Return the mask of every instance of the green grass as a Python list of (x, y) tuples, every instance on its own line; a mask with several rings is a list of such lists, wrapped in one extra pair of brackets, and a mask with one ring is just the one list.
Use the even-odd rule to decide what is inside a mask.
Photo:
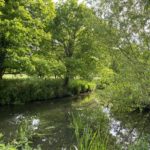
[(26, 79), (30, 77), (31, 76), (29, 76), (25, 74), (6, 74), (2, 77), (5, 79)]

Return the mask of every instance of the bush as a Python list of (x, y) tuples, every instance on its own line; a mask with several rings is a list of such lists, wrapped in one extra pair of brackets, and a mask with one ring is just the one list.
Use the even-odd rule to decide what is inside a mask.
[(130, 82), (126, 80), (127, 81), (119, 81), (119, 79), (116, 83), (111, 85), (107, 90), (107, 91), (109, 94), (109, 98), (111, 103), (113, 103), (113, 108), (117, 111), (132, 111), (138, 109), (143, 110), (145, 108), (150, 106), (150, 100), (148, 88), (146, 90), (142, 84), (137, 82), (131, 81)]
[(90, 83), (86, 81), (76, 80), (71, 81), (68, 87), (64, 88), (63, 84), (63, 80), (58, 80), (60, 79), (55, 80), (45, 79), (29, 78), (31, 79), (7, 79), (0, 81), (0, 104), (19, 104), (35, 101), (47, 100), (55, 98), (60, 98), (65, 96), (69, 96), (76, 95), (82, 93), (91, 91), (95, 89), (95, 84)]
[(109, 85), (114, 82), (115, 73), (113, 72), (114, 71), (108, 68), (103, 68), (101, 71), (101, 76), (100, 77), (96, 79), (97, 84), (97, 88), (100, 89), (104, 89)]
[(96, 84), (95, 83), (91, 83), (87, 81), (79, 80), (72, 80), (69, 85), (68, 87), (68, 91), (72, 92), (70, 93), (72, 94), (76, 94), (74, 95), (87, 92), (91, 92), (95, 90), (96, 88)]

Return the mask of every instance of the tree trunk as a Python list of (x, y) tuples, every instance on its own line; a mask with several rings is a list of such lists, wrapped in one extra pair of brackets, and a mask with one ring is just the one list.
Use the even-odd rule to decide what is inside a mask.
[(3, 69), (0, 68), (0, 80), (2, 80), (3, 74), (4, 73)]
[[(0, 49), (0, 78), (1, 80), (3, 76), (5, 71), (4, 63), (6, 55), (6, 51), (2, 49)], [(4, 45), (2, 42), (2, 47)], [(0, 46), (1, 46), (1, 45), (0, 44)]]
[[(1, 37), (0, 38), (0, 80), (1, 80), (5, 72), (5, 68), (6, 69), (4, 65), (5, 59), (6, 59), (7, 49), (8, 48), (10, 43), (9, 44), (9, 40), (6, 39), (5, 34), (2, 33)], [(5, 0), (5, 4), (8, 2)]]
[(67, 87), (69, 83), (70, 78), (68, 77), (70, 76), (66, 76), (64, 79), (64, 85), (63, 83), (64, 87)]

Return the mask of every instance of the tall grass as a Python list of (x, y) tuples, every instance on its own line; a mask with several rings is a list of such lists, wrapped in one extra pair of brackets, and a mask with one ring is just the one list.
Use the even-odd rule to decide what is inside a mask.
[(32, 101), (39, 101), (52, 99), (57, 98), (61, 98), (61, 97), (77, 95), (81, 93), (88, 92), (89, 92), (95, 89), (95, 84), (85, 81), (75, 80), (71, 81), (68, 87), (64, 88), (63, 84), (63, 80), (47, 79), (46, 80), (37, 78), (30, 78), (26, 79), (5, 79), (0, 81), (0, 104), (19, 104), (26, 103)]
[(76, 146), (74, 146), (74, 149), (81, 150), (106, 150), (115, 148), (117, 150), (117, 147), (114, 147), (114, 145), (109, 143), (113, 142), (109, 134), (109, 121), (108, 117), (104, 114), (100, 108), (94, 109), (93, 108), (91, 109), (85, 110), (80, 112), (76, 112), (72, 114), (72, 121), (71, 126), (74, 130), (74, 132), (76, 140)]
[(35, 148), (32, 147), (32, 137), (34, 133), (33, 134), (33, 129), (30, 128), (30, 122), (28, 120), (24, 119), (21, 120), (23, 121), (21, 121), (18, 129), (15, 135), (14, 134), (15, 138), (12, 142), (8, 143), (4, 141), (3, 140), (3, 136), (0, 132), (0, 150), (41, 150), (40, 146), (39, 145)]

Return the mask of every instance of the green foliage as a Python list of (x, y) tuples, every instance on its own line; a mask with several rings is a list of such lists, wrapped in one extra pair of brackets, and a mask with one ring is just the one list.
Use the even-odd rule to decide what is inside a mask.
[(100, 77), (99, 77), (95, 79), (97, 84), (97, 88), (100, 89), (104, 89), (105, 88), (109, 85), (113, 83), (114, 81), (115, 74), (113, 70), (106, 67), (102, 69), (101, 70)]
[(0, 145), (0, 149), (3, 150), (18, 150), (16, 148), (8, 144), (9, 145), (1, 144)]
[[(92, 10), (85, 5), (83, 4), (78, 4), (78, 0), (69, 0), (64, 2), (60, 1), (56, 6), (56, 16), (49, 29), (51, 31), (52, 35), (52, 47), (53, 51), (51, 51), (55, 54), (57, 62), (61, 62), (64, 67), (64, 72), (61, 72), (63, 77), (71, 78), (78, 77), (84, 80), (85, 79), (93, 79), (94, 73), (96, 73), (100, 71), (97, 69), (99, 61), (101, 57), (101, 50), (104, 50), (100, 46), (98, 35), (99, 37), (102, 29), (103, 31), (105, 25), (99, 20)], [(101, 29), (98, 33), (96, 28), (98, 25), (101, 26)]]
[(22, 118), (20, 123), (16, 134), (16, 138), (12, 143), (17, 149), (32, 150), (41, 150), (40, 146), (38, 144), (37, 148), (33, 148), (32, 145), (32, 138), (34, 134), (34, 132), (33, 127), (32, 129), (30, 122), (31, 124), (30, 120), (23, 118)]
[(3, 150), (17, 150), (15, 147), (9, 144), (5, 145), (7, 144), (4, 144), (3, 139), (3, 134), (0, 133), (0, 149)]
[[(110, 87), (109, 88), (110, 96), (112, 103), (113, 101), (114, 109), (124, 111), (128, 110), (129, 111), (135, 110), (135, 109), (139, 108), (141, 110), (146, 107), (149, 106), (150, 102), (149, 96), (147, 92), (148, 89), (144, 90), (143, 85), (141, 85), (141, 83), (137, 81), (136, 82), (132, 81), (125, 80), (125, 81), (121, 80), (120, 82), (118, 78), (118, 82), (113, 85)], [(122, 108), (121, 106), (125, 107), (123, 108), (125, 109), (121, 110)]]
[(47, 24), (51, 21), (54, 16), (54, 6), (51, 0), (44, 1), (42, 0), (34, 1), (30, 0), (28, 1), (20, 0), (16, 2), (13, 2), (10, 0), (6, 1), (2, 1), (0, 4), (1, 7), (0, 8), (1, 15), (0, 20), (0, 73), (0, 77), (2, 77), (5, 72), (6, 69), (17, 69), (18, 72), (30, 72), (34, 69), (34, 65), (33, 65), (31, 60), (32, 56), (33, 55), (43, 49), (43, 43), (46, 44), (45, 40), (46, 41), (50, 41), (51, 34), (48, 32), (46, 32), (46, 28)]
[[(123, 1), (115, 0), (99, 1), (101, 9), (98, 10), (96, 5), (94, 10), (82, 3), (78, 4), (78, 0), (61, 0), (54, 6), (53, 0), (20, 0), (16, 1), (8, 0), (0, 0), (0, 79), (6, 73), (25, 73), (35, 78), (17, 79), (6, 79), (0, 82), (0, 104), (20, 104), (40, 100), (47, 100), (60, 97), (77, 95), (81, 93), (90, 92), (96, 88), (95, 84), (87, 82), (95, 78), (99, 89), (103, 89), (108, 92), (109, 102), (113, 103), (114, 109), (121, 110), (123, 105), (123, 111), (130, 111), (139, 108), (140, 110), (150, 106), (150, 47), (149, 43), (150, 35), (149, 24), (150, 4), (148, 0), (135, 0)], [(77, 148), (80, 150), (93, 150), (108, 149), (109, 144), (108, 127), (105, 126), (108, 121), (107, 117), (100, 115), (101, 111), (96, 109), (73, 115), (72, 126), (74, 128), (77, 141)], [(19, 138), (17, 144), (14, 146), (0, 142), (0, 149), (16, 150), (18, 148), (30, 150), (29, 141), (27, 135), (29, 135), (28, 126), (25, 121), (19, 130)], [(129, 149), (147, 149), (147, 144), (142, 138), (134, 145)], [(48, 78), (45, 81), (42, 77)], [(0, 138), (3, 136), (0, 133)], [(65, 78), (65, 85), (63, 80)]]
[(45, 79), (34, 78), (30, 78), (28, 79), (8, 79), (0, 81), (0, 104), (15, 104), (26, 103), (32, 101), (36, 101), (47, 100), (55, 98), (60, 98), (66, 96), (76, 95), (85, 92), (89, 92), (95, 89), (95, 84), (86, 82), (87, 81), (78, 81), (76, 80), (71, 82), (67, 89), (63, 87), (63, 80)]
[(33, 135), (33, 129), (31, 129), (30, 125), (28, 121), (29, 120), (23, 119), (22, 119), (20, 124), (18, 128), (18, 130), (15, 136), (16, 136), (16, 140), (15, 138), (11, 143), (7, 143), (3, 141), (3, 136), (4, 135), (0, 134), (0, 149), (3, 150), (19, 150), (17, 149), (26, 150), (41, 150), (40, 146), (37, 146), (37, 148), (32, 148), (31, 144), (32, 142), (30, 141)]
[(91, 108), (89, 109), (78, 112), (73, 113), (71, 127), (74, 128), (75, 135), (77, 142), (77, 144), (76, 149), (83, 150), (102, 150), (113, 149), (113, 148), (117, 149), (117, 147), (113, 147), (112, 142), (110, 145), (111, 139), (109, 135), (109, 128), (108, 123), (109, 125), (109, 120), (107, 116), (102, 112), (101, 108)]
[[(123, 108), (119, 106), (121, 106), (130, 110), (138, 108), (142, 109), (145, 107), (149, 107), (150, 101), (150, 83), (150, 53), (149, 38), (150, 40), (149, 27), (150, 29), (149, 22), (150, 4), (148, 0), (144, 0), (135, 1), (137, 0), (127, 1), (124, 2), (119, 0), (106, 0), (102, 1), (95, 1), (99, 3), (95, 6), (93, 5), (99, 17), (104, 19), (108, 23), (109, 29), (105, 37), (109, 42), (104, 44), (111, 46), (108, 50), (110, 55), (111, 60), (109, 60), (110, 64), (108, 67), (114, 71), (115, 75), (115, 82), (112, 83), (109, 89), (110, 102), (114, 102), (114, 107), (119, 108)], [(99, 9), (95, 8), (99, 7)]]
[[(124, 111), (127, 110), (132, 111), (130, 110), (136, 109), (138, 108), (142, 110), (145, 107), (149, 106), (150, 102), (150, 96), (149, 98), (150, 89), (149, 85), (150, 81), (149, 70), (149, 60), (145, 59), (145, 54), (148, 55), (150, 54), (148, 52), (144, 52), (138, 53), (135, 48), (135, 54), (137, 54), (136, 58), (132, 56), (130, 61), (125, 55), (119, 52), (116, 52), (117, 56), (117, 60), (115, 60), (115, 70), (113, 69), (114, 71), (116, 70), (114, 81), (109, 88), (109, 97), (114, 104), (114, 109), (123, 108), (119, 106), (123, 106), (124, 107)], [(129, 57), (131, 56), (130, 54)]]
[(145, 135), (144, 137), (140, 137), (139, 139), (134, 142), (134, 144), (129, 145), (128, 149), (131, 150), (148, 150), (150, 145), (149, 146), (149, 141), (148, 143), (149, 139), (147, 135), (145, 138)]
[(95, 83), (91, 83), (87, 81), (79, 80), (73, 80), (71, 81), (70, 82), (68, 88), (69, 91), (71, 91), (71, 94), (76, 94), (74, 95), (81, 93), (90, 92), (95, 90), (96, 88), (96, 84)]

